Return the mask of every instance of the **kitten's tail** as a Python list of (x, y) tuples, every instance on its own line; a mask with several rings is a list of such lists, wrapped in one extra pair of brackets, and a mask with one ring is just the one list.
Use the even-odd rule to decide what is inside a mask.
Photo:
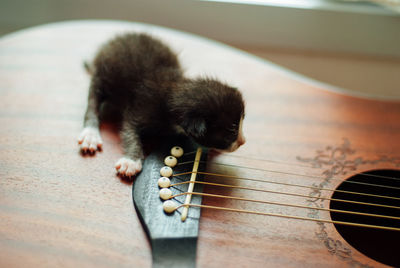
[(94, 72), (93, 67), (93, 65), (87, 61), (86, 62), (85, 60), (83, 64), (86, 71), (89, 75), (93, 75), (93, 70)]

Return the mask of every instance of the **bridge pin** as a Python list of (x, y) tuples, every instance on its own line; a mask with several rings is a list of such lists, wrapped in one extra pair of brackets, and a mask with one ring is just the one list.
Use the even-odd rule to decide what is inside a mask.
[(173, 172), (171, 168), (172, 167), (165, 166), (161, 168), (160, 171), (160, 175), (164, 177), (169, 177), (171, 176)]
[(177, 162), (177, 158), (173, 156), (167, 156), (164, 160), (165, 165), (166, 165), (172, 168), (172, 167), (176, 166)]
[(168, 200), (163, 203), (163, 208), (166, 213), (171, 213), (175, 211), (177, 207), (177, 205), (174, 201), (170, 200)]
[(181, 157), (184, 153), (184, 151), (181, 147), (177, 146), (174, 146), (171, 150), (171, 155), (177, 158)]
[(160, 177), (158, 181), (158, 186), (161, 188), (168, 188), (170, 186), (171, 182), (169, 178), (165, 177)]
[(172, 191), (168, 188), (162, 188), (159, 192), (159, 194), (160, 198), (164, 200), (168, 200), (170, 199), (172, 195)]

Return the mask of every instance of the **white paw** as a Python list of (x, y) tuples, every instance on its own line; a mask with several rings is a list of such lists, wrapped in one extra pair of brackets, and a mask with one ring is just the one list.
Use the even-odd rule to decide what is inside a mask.
[(141, 171), (142, 169), (142, 160), (140, 159), (134, 160), (124, 157), (120, 159), (119, 159), (115, 165), (117, 172), (120, 176), (127, 177), (131, 177), (135, 175)]
[(78, 143), (80, 144), (80, 148), (83, 153), (94, 153), (97, 149), (101, 150), (103, 142), (102, 141), (99, 130), (97, 128), (89, 127), (85, 127), (82, 131), (78, 139)]

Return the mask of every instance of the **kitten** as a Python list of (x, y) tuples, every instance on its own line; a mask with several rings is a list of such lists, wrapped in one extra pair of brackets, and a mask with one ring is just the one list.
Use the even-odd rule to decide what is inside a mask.
[(88, 153), (93, 154), (102, 147), (102, 141), (99, 130), (99, 125), (102, 118), (112, 115), (121, 126), (121, 135), (125, 156), (116, 163), (115, 168), (120, 176), (129, 177), (136, 175), (141, 170), (144, 157), (143, 148), (143, 138), (147, 136), (156, 136), (160, 133), (169, 133), (180, 132), (190, 137), (200, 145), (222, 151), (233, 151), (246, 142), (241, 129), (244, 115), (244, 104), (241, 93), (236, 89), (213, 79), (205, 78), (189, 79), (185, 78), (176, 55), (162, 42), (145, 34), (137, 34), (133, 33), (118, 36), (102, 46), (90, 67), (91, 81), (89, 92), (87, 109), (84, 119), (84, 127), (78, 139), (82, 153)]

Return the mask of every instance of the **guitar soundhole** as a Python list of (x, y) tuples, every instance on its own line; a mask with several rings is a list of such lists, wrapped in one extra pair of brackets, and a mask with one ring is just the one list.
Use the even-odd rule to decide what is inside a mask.
[[(392, 207), (387, 207), (343, 202), (331, 200), (330, 205), (331, 209), (343, 210), (396, 217), (400, 217), (400, 170), (375, 170), (355, 175), (338, 186), (331, 198), (336, 199), (349, 200), (373, 204), (379, 204)], [(377, 261), (391, 266), (400, 267), (400, 254), (399, 250), (400, 236), (400, 231), (385, 230), (370, 228), (350, 226), (339, 224), (335, 224), (336, 229), (347, 242), (359, 251), (369, 257)], [(336, 221), (400, 228), (400, 219), (387, 218), (340, 213), (330, 211), (332, 221)], [(371, 194), (376, 196), (370, 196), (339, 192), (346, 191)], [(376, 197), (378, 196), (386, 196), (390, 198)]]

